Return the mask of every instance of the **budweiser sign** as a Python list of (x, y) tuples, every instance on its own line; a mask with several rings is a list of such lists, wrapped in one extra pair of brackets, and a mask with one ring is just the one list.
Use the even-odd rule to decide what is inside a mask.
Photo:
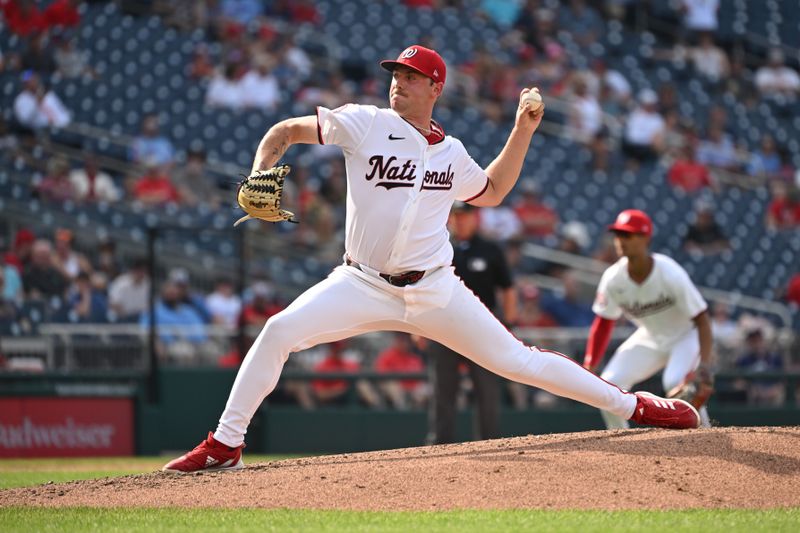
[(92, 456), (105, 455), (129, 455), (133, 453), (133, 410), (131, 400), (122, 398), (54, 398), (0, 398), (0, 457)]
[(115, 429), (112, 424), (98, 424), (82, 425), (75, 423), (73, 419), (68, 417), (63, 424), (37, 424), (28, 417), (24, 417), (20, 425), (5, 425), (0, 422), (0, 447), (7, 448), (26, 448), (51, 447), (60, 449), (93, 448), (101, 449), (110, 447)]

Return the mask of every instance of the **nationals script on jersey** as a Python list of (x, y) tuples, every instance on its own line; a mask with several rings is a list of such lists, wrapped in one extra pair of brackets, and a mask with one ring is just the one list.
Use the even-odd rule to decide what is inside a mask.
[(708, 308), (706, 303), (684, 269), (672, 259), (662, 254), (653, 254), (654, 264), (652, 272), (642, 284), (635, 283), (628, 274), (628, 259), (624, 257), (608, 268), (604, 273), (598, 287), (593, 309), (596, 314), (607, 319), (616, 320), (624, 314), (626, 318), (648, 333), (654, 344), (654, 348), (666, 348), (682, 337), (695, 326), (691, 319)]
[(427, 270), (451, 264), (453, 252), (446, 226), (450, 208), (455, 200), (468, 201), (481, 195), (488, 186), (488, 177), (484, 171), (469, 155), (460, 141), (450, 136), (430, 145), (420, 132), (392, 110), (362, 105), (348, 104), (334, 110), (317, 107), (319, 143), (338, 145), (343, 149), (348, 183), (345, 249), (352, 259), (380, 272), (397, 273), (415, 270)]

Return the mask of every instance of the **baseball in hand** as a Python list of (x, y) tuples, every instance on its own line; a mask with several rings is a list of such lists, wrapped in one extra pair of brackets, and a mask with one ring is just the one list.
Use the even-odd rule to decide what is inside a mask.
[(541, 95), (539, 93), (538, 88), (533, 88), (522, 98), (521, 105), (524, 107), (526, 103), (529, 105), (529, 111), (535, 113), (539, 113), (543, 109), (544, 105)]

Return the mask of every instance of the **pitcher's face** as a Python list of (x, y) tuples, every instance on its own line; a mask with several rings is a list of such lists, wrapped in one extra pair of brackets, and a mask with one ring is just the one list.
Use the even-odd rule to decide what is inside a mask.
[(435, 83), (428, 77), (406, 66), (397, 65), (392, 72), (392, 80), (390, 88), (390, 107), (401, 115), (412, 113), (418, 109), (430, 106), (431, 108), (441, 93), (443, 85), (442, 83)]

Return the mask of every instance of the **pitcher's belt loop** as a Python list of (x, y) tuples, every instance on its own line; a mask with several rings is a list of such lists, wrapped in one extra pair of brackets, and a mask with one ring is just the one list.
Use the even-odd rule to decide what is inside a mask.
[[(425, 276), (425, 271), (410, 271), (405, 273), (390, 275), (392, 274), (378, 273), (379, 276), (393, 286), (402, 287), (416, 283)], [(355, 267), (364, 271), (360, 264), (353, 260), (347, 255), (345, 255), (345, 261), (346, 265)]]

